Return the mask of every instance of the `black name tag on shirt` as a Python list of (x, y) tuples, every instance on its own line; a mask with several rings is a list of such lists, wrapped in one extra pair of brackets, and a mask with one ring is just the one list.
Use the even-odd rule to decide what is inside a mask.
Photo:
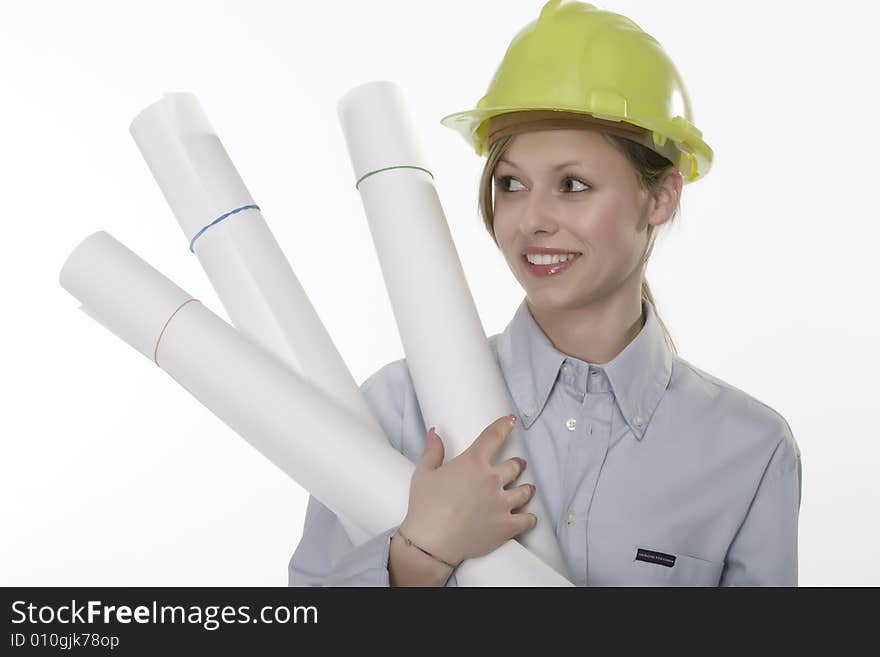
[(637, 548), (636, 560), (659, 564), (668, 567), (674, 566), (676, 556), (655, 551), (648, 550), (641, 548)]

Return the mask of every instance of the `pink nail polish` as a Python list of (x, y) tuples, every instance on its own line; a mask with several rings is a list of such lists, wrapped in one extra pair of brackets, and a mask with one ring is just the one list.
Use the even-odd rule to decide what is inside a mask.
[(426, 437), (426, 445), (430, 443), (435, 433), (435, 428), (433, 425), (429, 430)]

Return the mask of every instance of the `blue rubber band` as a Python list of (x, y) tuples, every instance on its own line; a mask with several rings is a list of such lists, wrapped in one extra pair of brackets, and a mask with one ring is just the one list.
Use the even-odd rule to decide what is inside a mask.
[(201, 229), (195, 234), (190, 243), (190, 251), (194, 253), (193, 245), (197, 238), (208, 229), (228, 217), (244, 210), (253, 209), (259, 210), (260, 208), (256, 205), (246, 205), (233, 210), (219, 217)]
[(371, 171), (362, 176), (359, 180), (356, 181), (356, 190), (362, 181), (366, 178), (375, 174), (380, 173), (384, 171), (401, 168), (408, 168), (415, 169), (423, 171), (429, 175), (432, 179), (434, 178), (432, 172), (425, 168), (412, 165), (399, 165), (382, 168), (374, 171)]

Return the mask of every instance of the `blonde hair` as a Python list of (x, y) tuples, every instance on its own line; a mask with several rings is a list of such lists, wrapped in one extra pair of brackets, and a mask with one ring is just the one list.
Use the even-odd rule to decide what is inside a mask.
[[(626, 138), (596, 129), (605, 140), (625, 155), (635, 170), (640, 188), (653, 195), (658, 189), (667, 171), (675, 166), (670, 160), (649, 148)], [(478, 208), (487, 231), (497, 246), (497, 241), (494, 231), (494, 216), (493, 177), (498, 161), (505, 153), (514, 135), (507, 135), (490, 142), (487, 151), (487, 158), (481, 175), (478, 196)], [(677, 350), (668, 329), (657, 311), (656, 304), (648, 282), (643, 274), (641, 292), (641, 297), (650, 303), (664, 334), (665, 339), (673, 353), (677, 354)], [(642, 266), (646, 264), (652, 252), (657, 232), (654, 224), (649, 224), (647, 228), (648, 242), (642, 260)], [(677, 206), (671, 218), (664, 225), (672, 223), (680, 210), (680, 197)]]

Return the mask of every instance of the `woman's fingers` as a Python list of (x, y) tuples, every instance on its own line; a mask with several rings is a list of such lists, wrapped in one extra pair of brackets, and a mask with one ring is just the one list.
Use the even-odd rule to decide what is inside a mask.
[(526, 466), (526, 461), (519, 457), (512, 457), (492, 467), (501, 477), (502, 488), (506, 487), (516, 479), (518, 478)]
[(535, 487), (531, 484), (523, 484), (502, 492), (508, 508), (512, 511), (518, 509), (526, 504), (530, 500), (534, 493)]
[(473, 452), (482, 463), (491, 463), (496, 453), (504, 441), (511, 432), (515, 422), (514, 416), (502, 416), (486, 427), (468, 448), (468, 451)]
[(510, 515), (511, 526), (511, 531), (509, 534), (509, 538), (513, 538), (533, 528), (537, 523), (537, 518), (535, 514), (531, 513), (516, 513)]

